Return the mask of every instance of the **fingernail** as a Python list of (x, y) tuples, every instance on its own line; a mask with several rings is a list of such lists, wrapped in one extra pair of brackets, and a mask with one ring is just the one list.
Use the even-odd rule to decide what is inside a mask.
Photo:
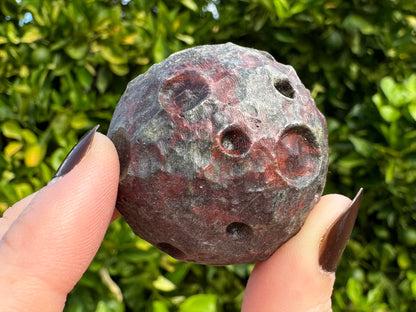
[(99, 124), (83, 136), (79, 142), (74, 146), (62, 163), (58, 169), (54, 177), (51, 182), (55, 181), (58, 178), (63, 176), (69, 172), (79, 163), (86, 153), (91, 145), (93, 139), (96, 132), (99, 127)]
[(326, 233), (323, 238), (320, 246), (319, 257), (319, 263), (322, 269), (328, 272), (335, 272), (343, 251), (350, 237), (358, 212), (363, 192), (362, 187), (353, 200), (348, 208), (334, 223)]

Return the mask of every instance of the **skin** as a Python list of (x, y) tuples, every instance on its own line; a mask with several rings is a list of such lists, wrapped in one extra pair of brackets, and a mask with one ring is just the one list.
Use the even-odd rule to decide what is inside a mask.
[[(23, 199), (8, 209), (0, 220), (0, 311), (62, 311), (68, 294), (87, 269), (100, 245), (108, 226), (118, 215), (114, 208), (116, 203), (119, 172), (119, 163), (116, 151), (111, 141), (104, 135), (96, 133), (90, 148), (82, 160), (67, 174), (49, 184), (37, 192)], [(351, 201), (346, 197), (339, 195), (328, 195), (323, 197), (310, 214), (302, 230), (267, 260), (256, 265), (248, 283), (242, 311), (330, 311), (332, 290), (336, 274), (325, 272), (319, 266), (319, 248), (322, 238), (336, 218), (346, 210)]]

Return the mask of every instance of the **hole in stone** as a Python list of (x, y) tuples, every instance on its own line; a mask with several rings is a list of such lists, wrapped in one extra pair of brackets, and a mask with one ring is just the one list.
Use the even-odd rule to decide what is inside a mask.
[(306, 182), (314, 178), (319, 171), (321, 160), (320, 150), (312, 132), (307, 128), (303, 126), (295, 126), (284, 131), (277, 144), (277, 159), (280, 171), (282, 175), (291, 180), (303, 180)]
[(249, 138), (244, 131), (236, 127), (232, 127), (223, 131), (221, 138), (221, 145), (229, 154), (234, 155), (239, 155), (243, 154), (249, 150), (251, 143)]
[(209, 85), (203, 76), (199, 72), (191, 70), (186, 70), (171, 78), (164, 81), (160, 91), (160, 97), (165, 99), (169, 105), (173, 104), (180, 108), (182, 113), (190, 110), (202, 103), (205, 98), (209, 95), (210, 90)]
[(226, 231), (227, 235), (233, 240), (239, 240), (246, 239), (250, 238), (253, 234), (253, 230), (252, 230), (251, 226), (248, 225), (244, 223), (238, 222), (233, 222), (227, 226)]
[(181, 259), (185, 258), (185, 253), (183, 252), (179, 249), (170, 244), (165, 242), (160, 242), (162, 243), (159, 243), (155, 246), (158, 248), (162, 251), (168, 254), (174, 258), (181, 260)]
[(274, 84), (274, 86), (278, 92), (289, 98), (293, 99), (295, 94), (295, 91), (290, 83), (288, 79), (280, 79), (282, 80), (277, 80)]

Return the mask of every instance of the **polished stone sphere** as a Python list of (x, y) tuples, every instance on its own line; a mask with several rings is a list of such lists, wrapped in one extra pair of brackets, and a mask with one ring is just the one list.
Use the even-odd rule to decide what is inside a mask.
[(177, 259), (205, 264), (219, 265), (254, 262), (266, 259), (280, 246), (300, 230), (309, 212), (321, 195), (325, 184), (328, 162), (328, 151), (326, 121), (292, 67), (279, 63), (268, 53), (227, 43), (228, 44), (199, 46), (176, 53), (130, 82), (114, 113), (108, 134), (117, 148), (121, 165), (121, 172), (117, 208), (136, 234)]

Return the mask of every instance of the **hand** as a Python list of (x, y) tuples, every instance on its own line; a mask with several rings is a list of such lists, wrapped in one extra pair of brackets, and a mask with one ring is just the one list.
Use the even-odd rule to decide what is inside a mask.
[[(41, 190), (23, 199), (8, 209), (0, 220), (0, 311), (62, 311), (68, 294), (89, 266), (100, 245), (109, 224), (117, 215), (114, 209), (117, 195), (119, 164), (117, 154), (113, 144), (106, 136), (95, 132), (96, 127), (77, 145), (58, 170), (56, 178)], [(269, 259), (256, 265), (248, 283), (242, 311), (330, 311), (330, 299), (335, 278), (335, 268), (352, 228), (358, 208), (359, 198), (352, 205), (350, 200), (340, 195), (331, 195), (323, 197), (310, 214), (301, 231), (283, 246)], [(341, 242), (336, 240), (338, 236), (333, 234), (340, 234)]]
[(62, 311), (68, 294), (89, 266), (101, 243), (107, 228), (113, 217), (119, 178), (119, 163), (115, 147), (108, 138), (93, 129), (73, 150), (61, 166), (52, 182), (37, 192), (23, 199), (8, 209), (0, 220), (0, 312), (36, 311)]

